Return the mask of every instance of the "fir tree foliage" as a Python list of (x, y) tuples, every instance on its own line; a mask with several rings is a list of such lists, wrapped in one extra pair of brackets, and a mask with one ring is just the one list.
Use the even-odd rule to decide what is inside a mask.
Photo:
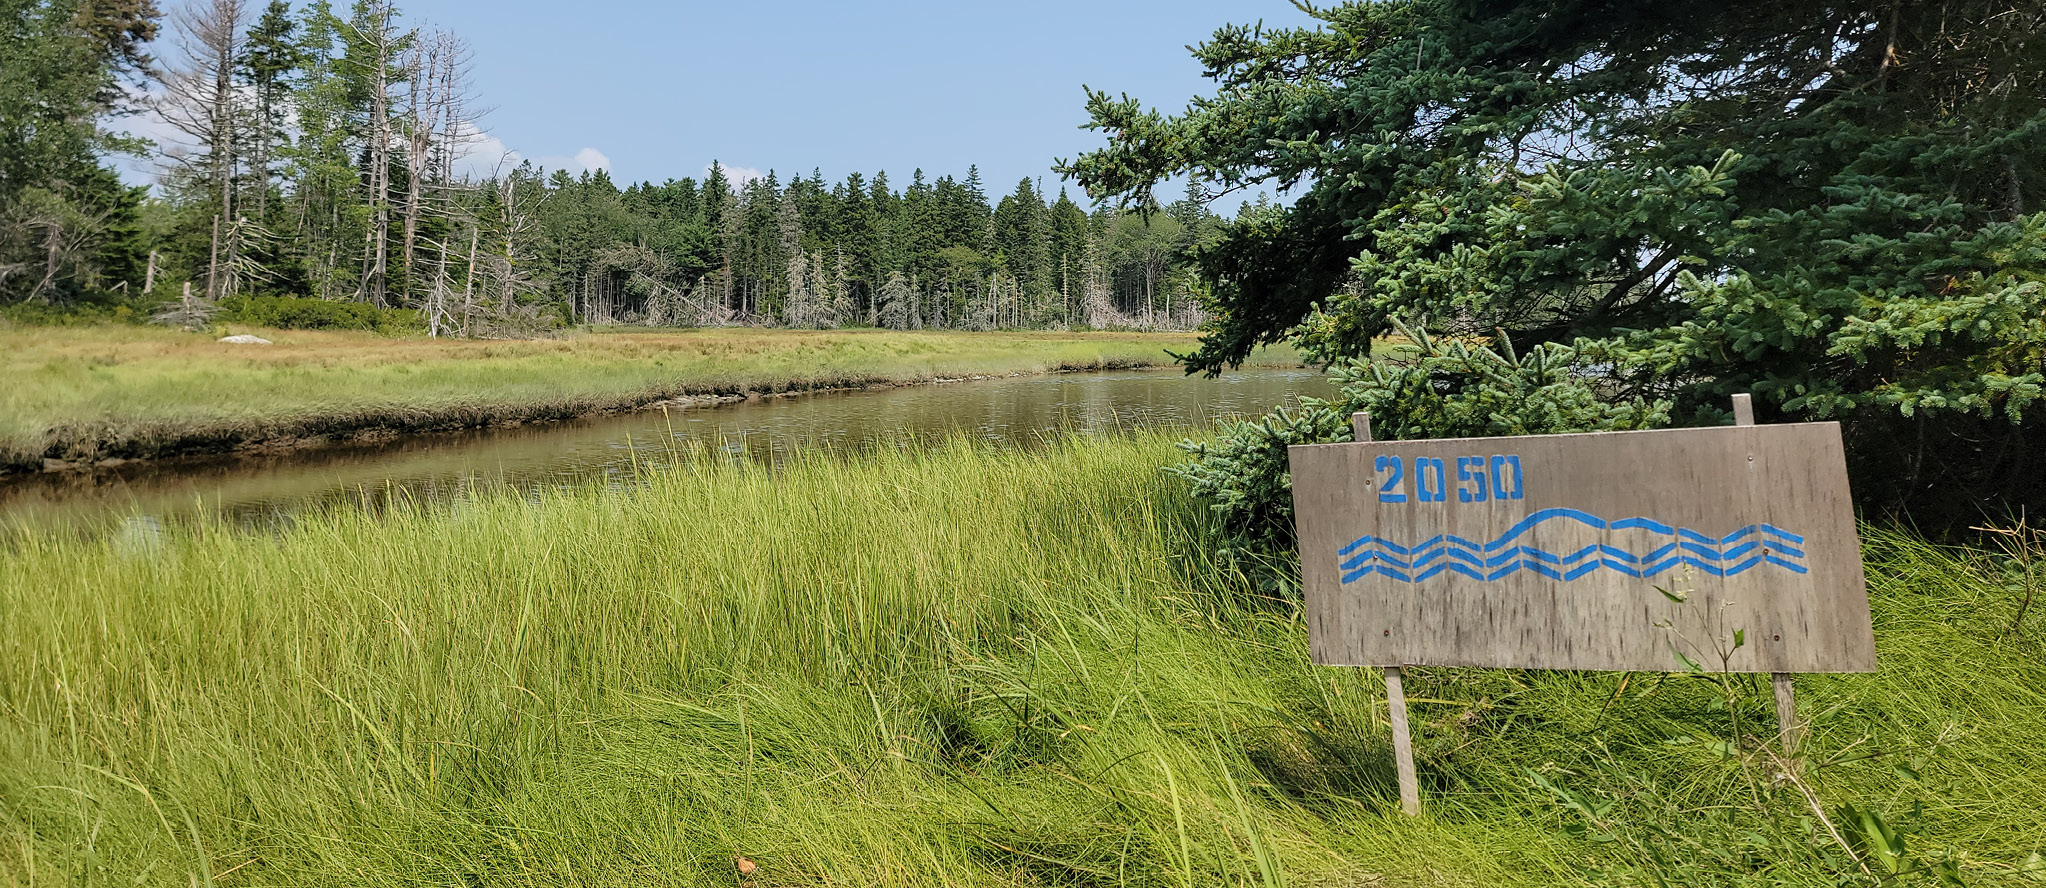
[[(1088, 109), (1108, 145), (1062, 166), (1100, 199), (1142, 207), (1165, 180), (1181, 174), (1208, 188), (1290, 188), (1292, 204), (1252, 207), (1197, 253), (1210, 294), (1208, 335), (1188, 366), (1211, 372), (1241, 361), (1255, 344), (1293, 338), (1314, 358), (1339, 365), (1365, 356), (1401, 320), (1440, 334), (1567, 346), (1607, 403), (1664, 402), (1675, 425), (1727, 422), (1729, 394), (1754, 392), (1765, 421), (1840, 419), (1847, 424), (1857, 493), (1879, 511), (1909, 508), (1926, 523), (1962, 522), (2021, 503), (2046, 503), (2041, 385), (2046, 382), (2046, 222), (2038, 199), (2046, 185), (2046, 8), (2003, 0), (1856, 5), (1740, 0), (1710, 6), (1558, 0), (1419, 0), (1317, 8), (1315, 28), (1224, 27), (1195, 51), (1219, 87), (1180, 115), (1161, 115), (1128, 98), (1090, 91)], [(1447, 433), (1415, 421), (1409, 434)]]
[(110, 122), (135, 110), (146, 77), (156, 70), (146, 44), (156, 36), (161, 12), (148, 0), (89, 2), (82, 0), (0, 0), (0, 304), (27, 301), (48, 305), (99, 297), (145, 269), (140, 190), (123, 186), (102, 159), (107, 153), (136, 153), (144, 146), (114, 134)]
[(1386, 440), (1440, 437), (1464, 438), (1593, 431), (1641, 430), (1668, 424), (1671, 406), (1667, 400), (1613, 398), (1600, 375), (1585, 372), (1585, 359), (1570, 344), (1546, 343), (1518, 352), (1504, 335), (1485, 343), (1429, 335), (1425, 330), (1395, 324), (1395, 330), (1409, 346), (1397, 360), (1342, 359), (1328, 368), (1338, 394), (1328, 399), (1303, 398), (1300, 407), (1232, 426), (1216, 444), (1190, 442), (1182, 446), (1195, 459), (1175, 470), (1224, 517), (1224, 530), (1244, 551), (1271, 554), (1292, 548), (1294, 527), (1286, 448), (1292, 445), (1353, 440), (1351, 416), (1360, 411), (1374, 417), (1373, 438)]

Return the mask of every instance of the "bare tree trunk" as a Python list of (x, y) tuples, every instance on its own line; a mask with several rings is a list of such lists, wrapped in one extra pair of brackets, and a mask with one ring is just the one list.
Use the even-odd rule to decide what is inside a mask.
[(219, 262), (221, 218), (217, 213), (213, 219), (211, 245), (211, 253), (209, 261), (207, 290), (209, 299), (215, 298), (217, 273), (220, 266)]
[[(236, 164), (234, 154), (235, 118), (233, 77), (238, 53), (240, 20), (244, 12), (238, 0), (214, 0), (212, 6), (214, 27), (218, 29), (218, 36), (208, 42), (207, 48), (215, 53), (212, 63), (214, 78), (210, 107), (213, 126), (211, 151), (214, 158), (215, 190), (219, 201), (220, 215), (216, 217), (214, 236), (217, 267), (223, 246), (219, 242), (222, 219), (232, 220), (235, 209), (233, 182)], [(236, 260), (234, 244), (225, 245), (225, 260), (231, 264)], [(217, 299), (224, 295), (209, 284), (208, 299)], [(209, 281), (222, 277), (209, 270)]]
[(63, 253), (62, 224), (56, 220), (51, 220), (45, 230), (45, 274), (31, 292), (33, 298), (46, 305), (51, 303), (51, 297)]
[(403, 63), (410, 88), (407, 95), (403, 137), (405, 141), (408, 185), (403, 213), (401, 260), (408, 269), (412, 267), (422, 206), (431, 123), (426, 119), (433, 101), (432, 88), (434, 82), (428, 71), (433, 65), (431, 44), (413, 46)]
[(471, 316), (474, 305), (474, 288), (477, 257), (480, 244), (480, 226), (471, 226), (472, 239), (465, 277), (463, 301), (463, 331), (465, 336), (470, 334)]
[(1146, 262), (1145, 267), (1145, 317), (1147, 326), (1155, 326), (1154, 309), (1154, 296), (1156, 276), (1153, 263)]
[(258, 221), (263, 222), (267, 220), (268, 163), (268, 109), (259, 109), (258, 114), (260, 127), (257, 138), (253, 139), (253, 156), (249, 164), (255, 180), (251, 184), (255, 192)]
[(461, 145), (471, 140), (480, 132), (470, 118), (472, 114), (469, 92), (472, 87), (469, 74), (471, 55), (468, 47), (457, 35), (441, 32), (435, 35), (439, 58), (438, 85), (440, 134), (435, 146), (436, 156), (431, 178), (441, 184), (440, 192), (444, 211), (452, 212), (455, 175), (452, 166)]
[(363, 33), (357, 28), (358, 36), (372, 46), (375, 68), (370, 73), (369, 89), (371, 104), (368, 135), (371, 223), (366, 234), (363, 275), (357, 296), (379, 307), (388, 307), (389, 246), (391, 219), (389, 170), (391, 142), (390, 71), (398, 38), (392, 28), (393, 9), (386, 0), (372, 0), (367, 9), (367, 23), (374, 33)]
[(429, 291), (427, 308), (429, 332), (429, 338), (438, 338), (443, 327), (447, 278), (446, 273), (446, 240), (439, 241), (438, 260)]
[[(159, 106), (164, 120), (201, 150), (197, 154), (171, 154), (172, 159), (208, 184), (220, 218), (232, 223), (236, 209), (234, 183), (237, 166), (236, 130), (239, 122), (234, 77), (246, 11), (243, 0), (201, 0), (171, 16), (183, 60), (164, 77), (164, 96)], [(235, 245), (220, 243), (222, 226), (215, 222), (208, 274), (208, 299), (221, 296), (218, 286), (233, 280), (217, 271), (222, 262), (232, 264), (237, 259)]]
[(515, 273), (514, 254), (516, 247), (515, 233), (518, 219), (515, 209), (516, 180), (509, 176), (500, 179), (501, 204), (503, 208), (504, 245), (502, 259), (504, 269), (501, 294), (501, 313), (508, 315), (512, 310), (515, 295), (513, 282)]

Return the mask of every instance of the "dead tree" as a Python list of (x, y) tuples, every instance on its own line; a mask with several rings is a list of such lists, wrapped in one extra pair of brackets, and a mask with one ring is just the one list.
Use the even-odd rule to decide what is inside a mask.
[(367, 229), (362, 273), (357, 298), (380, 307), (388, 307), (391, 212), (390, 154), (394, 137), (392, 115), (393, 65), (416, 35), (398, 31), (394, 23), (395, 11), (388, 0), (371, 0), (363, 6), (361, 18), (349, 26), (367, 50), (369, 71), (363, 72), (370, 105), (365, 135), (368, 150), (367, 191), (371, 222)]
[[(199, 0), (171, 15), (183, 59), (166, 73), (160, 106), (163, 119), (193, 144), (166, 154), (185, 175), (205, 183), (222, 219), (233, 220), (239, 205), (235, 198), (235, 181), (238, 170), (237, 133), (241, 110), (234, 80), (247, 13), (243, 0)], [(216, 225), (209, 261), (207, 299), (216, 299), (233, 291), (236, 278), (230, 270), (240, 257), (236, 244), (221, 242), (222, 226)]]

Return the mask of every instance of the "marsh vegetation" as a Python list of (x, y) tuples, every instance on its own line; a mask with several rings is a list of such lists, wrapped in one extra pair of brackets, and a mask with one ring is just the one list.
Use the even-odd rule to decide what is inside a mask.
[[(1746, 789), (1767, 742), (1731, 726), (1769, 724), (1766, 684), (1726, 691), (1708, 676), (1411, 671), (1429, 818), (1397, 815), (1379, 684), (1365, 671), (1312, 667), (1298, 613), (1211, 550), (1214, 517), (1162, 468), (1178, 459), (1165, 434), (1065, 442), (1037, 454), (959, 443), (930, 452), (800, 461), (776, 471), (718, 461), (626, 491), (586, 490), (377, 517), (340, 509), (273, 536), (198, 524), (147, 543), (32, 540), (0, 563), (0, 884), (171, 882), (733, 885), (733, 855), (759, 862), (755, 883), (916, 885), (1429, 884), (1554, 885), (1596, 870), (1647, 880), (1652, 848), (1701, 884), (1828, 885), (1855, 866), (1791, 788)], [(1956, 860), (1967, 878), (2015, 880), (2046, 832), (2046, 735), (2039, 617), (2016, 631), (1999, 561), (1873, 529), (1868, 556), (1883, 672), (1807, 679), (1800, 692), (1814, 727), (1800, 778), (1827, 801), (1867, 806), (1909, 829), (1914, 856)], [(1591, 829), (1545, 783), (1600, 804)]]
[(212, 337), (146, 327), (110, 324), (80, 327), (0, 328), (0, 371), (11, 383), (0, 391), (0, 469), (40, 469), (44, 460), (99, 460), (213, 451), (282, 440), (462, 428), (559, 419), (639, 407), (684, 395), (759, 393), (913, 383), (940, 378), (1089, 369), (1164, 366), (1171, 351), (1192, 347), (1192, 336), (1133, 333), (983, 333), (879, 331), (683, 330), (600, 333), (541, 340), (487, 341), (391, 337), (362, 332), (265, 330), (274, 346), (220, 344)]

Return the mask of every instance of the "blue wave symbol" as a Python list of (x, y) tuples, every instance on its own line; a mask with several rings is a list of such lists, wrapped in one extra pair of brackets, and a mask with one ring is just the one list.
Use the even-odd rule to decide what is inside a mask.
[[(1766, 523), (1752, 524), (1718, 537), (1640, 517), (1608, 521), (1578, 509), (1554, 508), (1534, 512), (1492, 541), (1481, 543), (1450, 534), (1442, 534), (1414, 545), (1406, 545), (1366, 534), (1338, 550), (1345, 584), (1375, 573), (1405, 582), (1420, 582), (1446, 572), (1491, 583), (1524, 569), (1556, 580), (1573, 580), (1603, 568), (1637, 578), (1649, 578), (1686, 566), (1713, 576), (1730, 577), (1767, 563), (1798, 574), (1808, 574), (1802, 536)], [(1516, 542), (1532, 528), (1551, 521), (1573, 522), (1597, 530), (1639, 530), (1671, 540), (1642, 554), (1605, 544), (1594, 544), (1563, 554)]]

